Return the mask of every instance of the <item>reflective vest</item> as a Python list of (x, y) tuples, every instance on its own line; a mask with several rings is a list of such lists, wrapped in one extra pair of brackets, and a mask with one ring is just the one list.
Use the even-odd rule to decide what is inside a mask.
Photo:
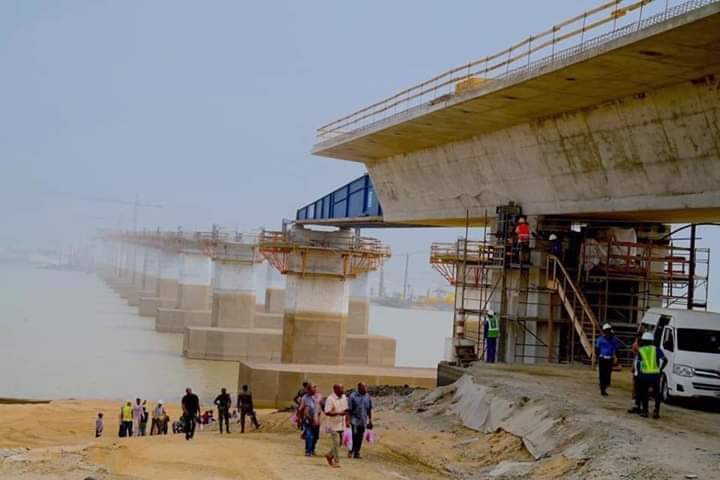
[(660, 369), (658, 365), (656, 347), (653, 345), (641, 346), (638, 351), (640, 358), (639, 370), (641, 374), (656, 374), (660, 373)]
[(496, 316), (492, 315), (487, 317), (488, 324), (487, 337), (490, 338), (497, 338), (499, 335), (499, 326), (498, 321)]
[(132, 422), (133, 420), (132, 408), (133, 407), (126, 405), (122, 407), (121, 412), (123, 421), (128, 422)]

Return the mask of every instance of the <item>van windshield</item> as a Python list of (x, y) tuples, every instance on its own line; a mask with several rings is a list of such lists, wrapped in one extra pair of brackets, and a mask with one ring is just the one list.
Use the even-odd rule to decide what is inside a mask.
[(677, 338), (678, 350), (703, 353), (711, 353), (720, 354), (720, 331), (715, 330), (695, 329), (681, 328), (677, 330)]

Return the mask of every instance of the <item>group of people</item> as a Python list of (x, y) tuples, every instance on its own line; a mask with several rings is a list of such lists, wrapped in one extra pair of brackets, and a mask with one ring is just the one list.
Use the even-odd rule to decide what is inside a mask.
[[(317, 385), (309, 382), (304, 382), (303, 387), (294, 398), (297, 405), (296, 418), (298, 428), (302, 430), (302, 436), (305, 446), (305, 456), (316, 456), (316, 447), (320, 436), (321, 424), (325, 425), (325, 431), (330, 437), (332, 446), (325, 456), (327, 463), (332, 467), (336, 468), (340, 467), (340, 453), (341, 445), (350, 446), (347, 457), (361, 459), (361, 448), (367, 431), (373, 429), (372, 418), (373, 404), (366, 385), (362, 382), (357, 385), (357, 390), (346, 396), (343, 385), (337, 384), (333, 385), (333, 392), (324, 398), (318, 390)], [(351, 431), (351, 436), (344, 442), (345, 431)]]
[[(137, 398), (134, 405), (130, 400), (121, 407), (119, 417), (119, 437), (145, 436), (147, 432), (147, 424), (151, 417), (151, 428), (148, 435), (168, 434), (170, 418), (166, 411), (162, 400), (158, 401), (150, 414), (147, 407), (147, 401)], [(172, 433), (184, 433), (187, 440), (193, 439), (197, 424), (207, 424), (212, 423), (212, 416), (207, 412), (201, 416), (200, 402), (199, 397), (188, 387), (181, 401), (182, 415), (179, 420), (172, 424)], [(241, 428), (241, 433), (244, 433), (246, 417), (250, 419), (255, 429), (260, 427), (254, 408), (252, 397), (248, 385), (243, 385), (237, 399), (237, 409), (240, 413), (238, 422)], [(231, 413), (232, 407), (232, 400), (226, 389), (222, 388), (220, 393), (213, 402), (218, 411), (218, 421), (220, 433), (226, 432), (230, 434), (230, 418), (237, 418), (236, 410)], [(95, 437), (101, 437), (104, 433), (104, 414), (99, 412), (96, 419), (95, 430)]]
[[(655, 403), (652, 417), (656, 419), (660, 417), (661, 394), (660, 387), (660, 380), (667, 361), (662, 351), (654, 343), (654, 335), (650, 332), (640, 331), (631, 348), (634, 355), (633, 362), (633, 388), (634, 406), (627, 412), (636, 413), (645, 418), (649, 417), (649, 402), (651, 393), (654, 398)], [(612, 371), (617, 351), (626, 346), (614, 333), (611, 325), (606, 323), (602, 326), (603, 334), (596, 341), (596, 348), (598, 361), (599, 383), (601, 395), (607, 396), (607, 389), (611, 383)]]
[[(131, 401), (128, 401), (121, 407), (119, 415), (119, 437), (145, 436), (147, 433), (147, 424), (150, 418), (150, 414), (147, 408), (147, 401), (137, 398), (134, 405)], [(152, 412), (152, 421), (149, 435), (162, 434), (167, 434), (170, 419), (163, 405), (163, 401), (159, 400)], [(104, 416), (101, 411), (96, 418), (95, 436), (98, 437), (102, 436), (104, 432)]]

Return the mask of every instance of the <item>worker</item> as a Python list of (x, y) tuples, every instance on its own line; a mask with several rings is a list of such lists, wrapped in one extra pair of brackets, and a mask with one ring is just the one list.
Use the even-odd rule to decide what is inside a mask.
[(529, 248), (530, 236), (531, 234), (529, 225), (526, 218), (522, 216), (518, 218), (515, 231), (519, 253), (519, 263), (527, 263), (529, 260)]
[(495, 363), (496, 357), (497, 340), (499, 336), (499, 322), (495, 314), (492, 310), (488, 310), (485, 317), (484, 328), (484, 334), (486, 350), (486, 363)]
[(607, 389), (611, 383), (611, 375), (615, 357), (618, 350), (625, 345), (616, 337), (610, 324), (606, 323), (602, 326), (603, 335), (597, 338), (596, 343), (596, 350), (598, 361), (599, 383), (600, 391), (602, 396), (607, 396)]
[(659, 416), (661, 397), (659, 386), (662, 373), (668, 362), (662, 351), (654, 345), (654, 338), (653, 334), (649, 332), (644, 332), (641, 337), (638, 352), (635, 359), (635, 363), (637, 375), (637, 383), (638, 389), (637, 394), (639, 398), (641, 407), (640, 416), (648, 418), (649, 402), (649, 393), (652, 389), (655, 400), (655, 406), (653, 418), (657, 419)]
[(550, 253), (562, 261), (562, 243), (558, 236), (554, 233), (549, 235), (550, 249)]
[(119, 437), (132, 437), (133, 429), (133, 409), (131, 401), (127, 401), (125, 405), (121, 407), (120, 420), (120, 428)]

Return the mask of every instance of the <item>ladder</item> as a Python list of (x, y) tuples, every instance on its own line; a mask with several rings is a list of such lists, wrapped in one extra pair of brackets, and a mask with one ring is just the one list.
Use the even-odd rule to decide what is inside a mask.
[(557, 293), (577, 333), (580, 344), (594, 366), (595, 363), (595, 341), (600, 332), (598, 321), (586, 298), (578, 286), (573, 281), (562, 263), (556, 256), (548, 254), (546, 267), (547, 277), (547, 287)]

